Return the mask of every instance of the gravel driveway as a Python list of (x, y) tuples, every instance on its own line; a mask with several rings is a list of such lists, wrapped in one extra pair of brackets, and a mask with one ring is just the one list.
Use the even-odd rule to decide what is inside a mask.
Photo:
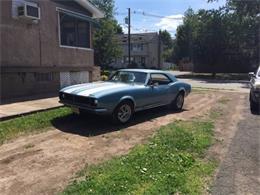
[(255, 195), (260, 193), (260, 115), (254, 115), (250, 113), (248, 100), (246, 102), (247, 106), (243, 108), (242, 113), (243, 119), (238, 123), (235, 134), (229, 146), (229, 148), (224, 159), (221, 164), (214, 183), (212, 190), (212, 194), (218, 195), (241, 194), (255, 194)]

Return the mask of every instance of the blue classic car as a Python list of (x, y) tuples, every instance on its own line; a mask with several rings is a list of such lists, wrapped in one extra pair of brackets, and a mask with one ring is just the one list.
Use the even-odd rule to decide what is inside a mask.
[(132, 117), (135, 112), (165, 105), (171, 105), (176, 110), (181, 110), (184, 103), (184, 99), (191, 91), (191, 85), (177, 80), (171, 73), (157, 70), (137, 69), (122, 69), (115, 72), (108, 81), (82, 84), (66, 87), (60, 90), (59, 94), (60, 102), (67, 106), (71, 107), (73, 111), (79, 114), (83, 112), (87, 112), (97, 114), (102, 114), (111, 115), (116, 122), (121, 123), (127, 123)]

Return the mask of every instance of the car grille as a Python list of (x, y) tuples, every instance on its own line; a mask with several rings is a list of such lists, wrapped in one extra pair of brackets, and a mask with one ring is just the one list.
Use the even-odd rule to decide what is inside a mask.
[(59, 98), (61, 101), (62, 102), (71, 104), (76, 105), (95, 106), (94, 105), (94, 98), (87, 97), (75, 95), (62, 92), (59, 93)]

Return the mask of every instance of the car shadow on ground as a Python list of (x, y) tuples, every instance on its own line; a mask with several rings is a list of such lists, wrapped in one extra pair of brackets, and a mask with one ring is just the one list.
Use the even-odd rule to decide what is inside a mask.
[[(95, 136), (115, 131), (118, 131), (147, 121), (151, 121), (159, 117), (174, 113), (179, 113), (174, 111), (173, 111), (167, 107), (161, 107), (159, 108), (142, 111), (135, 113), (132, 120), (128, 123), (123, 125), (119, 124), (113, 124), (111, 116), (104, 116), (88, 115), (88, 114), (80, 116), (75, 114), (71, 114), (66, 116), (53, 119), (51, 122), (54, 127), (59, 130), (67, 133), (76, 134), (82, 136), (90, 137), (91, 136)], [(188, 111), (184, 109), (180, 112)]]

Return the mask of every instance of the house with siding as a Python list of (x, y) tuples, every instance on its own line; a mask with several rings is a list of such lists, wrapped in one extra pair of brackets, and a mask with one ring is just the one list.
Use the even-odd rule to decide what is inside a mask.
[[(163, 46), (160, 39), (159, 33), (155, 32), (151, 32), (153, 33), (141, 33), (131, 34), (131, 38), (130, 51), (131, 52), (130, 59), (131, 63), (132, 63), (136, 64), (138, 68), (162, 68), (163, 62), (162, 56)], [(117, 41), (122, 51), (122, 57), (115, 60), (111, 65), (114, 68), (127, 68), (129, 63), (128, 56), (128, 35), (126, 34), (120, 34), (118, 35), (117, 36)]]
[(92, 41), (92, 34), (97, 19), (103, 17), (103, 13), (94, 6), (87, 0), (9, 0), (7, 1), (0, 1), (0, 42), (1, 88), (1, 100), (9, 99), (18, 97), (31, 96), (38, 94), (48, 94), (57, 92), (62, 87), (69, 85), (97, 80), (99, 76), (99, 67), (94, 66), (94, 53)]

